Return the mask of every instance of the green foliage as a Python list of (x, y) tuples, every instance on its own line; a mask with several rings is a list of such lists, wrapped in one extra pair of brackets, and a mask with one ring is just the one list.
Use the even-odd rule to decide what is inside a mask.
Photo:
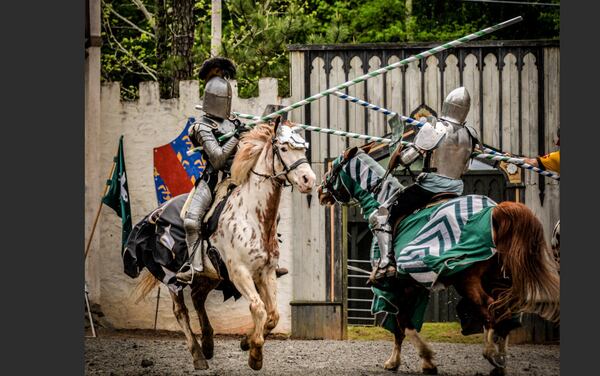
[[(518, 15), (523, 16), (524, 21), (486, 37), (490, 39), (545, 39), (558, 38), (560, 31), (560, 8), (535, 6), (481, 3), (452, 0), (412, 0), (412, 11), (406, 9), (407, 0), (265, 0), (256, 2), (247, 0), (223, 0), (222, 27), (222, 55), (231, 58), (238, 67), (238, 87), (240, 96), (249, 97), (258, 95), (258, 78), (273, 77), (278, 79), (280, 96), (289, 96), (289, 66), (287, 45), (306, 43), (326, 44), (331, 43), (353, 43), (447, 41)], [(180, 63), (169, 57), (157, 62), (155, 31), (152, 24), (132, 0), (103, 0), (103, 16), (102, 79), (106, 81), (121, 81), (124, 98), (133, 99), (137, 96), (137, 86), (140, 81), (156, 80), (157, 67), (168, 70)], [(211, 0), (201, 0), (195, 2), (194, 17), (196, 27), (193, 55), (195, 77), (202, 62), (210, 56), (210, 14)], [(155, 13), (155, 0), (140, 0), (150, 13)]]
[[(103, 42), (101, 60), (101, 76), (103, 81), (121, 81), (122, 95), (125, 99), (135, 99), (138, 95), (138, 83), (142, 81), (156, 80), (156, 72), (157, 64), (155, 50), (155, 44), (152, 27), (131, 1), (102, 1), (102, 36)], [(140, 32), (117, 16), (118, 14), (147, 33)]]
[(238, 85), (240, 97), (249, 97), (258, 95), (258, 79), (262, 77), (273, 77), (279, 80), (280, 93), (286, 94), (289, 90), (289, 85), (287, 77), (289, 70), (287, 45), (293, 43), (305, 43), (307, 39), (307, 30), (315, 29), (315, 20), (307, 11), (306, 2), (295, 0), (265, 1), (259, 4), (249, 0), (233, 0), (226, 3), (229, 17), (223, 31), (224, 36), (222, 46), (223, 55), (228, 57), (237, 63), (238, 71)]

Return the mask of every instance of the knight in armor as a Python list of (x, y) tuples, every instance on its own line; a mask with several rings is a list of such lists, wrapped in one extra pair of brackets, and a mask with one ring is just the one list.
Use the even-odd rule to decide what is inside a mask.
[[(196, 185), (188, 197), (188, 201), (184, 207), (185, 213), (181, 213), (186, 234), (186, 240), (189, 258), (176, 275), (178, 281), (184, 283), (192, 283), (194, 274), (203, 271), (203, 250), (200, 246), (202, 241), (201, 228), (202, 221), (212, 204), (214, 191), (219, 181), (229, 176), (231, 167), (240, 137), (248, 128), (237, 119), (231, 117), (232, 88), (228, 80), (235, 77), (236, 68), (231, 60), (219, 56), (205, 60), (199, 72), (199, 79), (206, 81), (202, 108), (204, 115), (188, 129), (188, 135), (194, 147), (201, 147), (206, 164), (202, 177), (196, 181)], [(277, 278), (288, 273), (287, 269), (277, 267), (276, 272)], [(227, 140), (219, 141), (219, 137), (231, 132), (235, 132), (233, 136)]]
[(444, 101), (439, 121), (432, 116), (419, 131), (411, 144), (403, 146), (399, 144), (390, 158), (389, 169), (395, 168), (399, 163), (407, 168), (419, 158), (424, 158), (423, 170), (414, 183), (396, 192), (369, 217), (369, 224), (377, 239), (381, 258), (375, 261), (369, 282), (376, 285), (381, 278), (396, 276), (396, 261), (392, 242), (393, 226), (398, 220), (433, 201), (447, 197), (462, 195), (464, 185), (461, 176), (468, 168), (470, 158), (477, 141), (476, 130), (464, 124), (470, 108), (470, 96), (465, 87), (459, 87), (448, 94)]
[[(188, 199), (187, 210), (182, 215), (186, 237), (189, 260), (182, 267), (176, 276), (179, 281), (185, 283), (191, 283), (194, 273), (203, 271), (203, 252), (199, 246), (202, 240), (200, 231), (202, 220), (212, 203), (214, 190), (219, 180), (219, 173), (222, 173), (221, 179), (229, 175), (241, 133), (247, 129), (239, 120), (231, 120), (232, 88), (227, 79), (235, 77), (236, 69), (235, 65), (228, 59), (220, 57), (215, 57), (204, 61), (199, 73), (199, 79), (206, 81), (202, 108), (205, 114), (189, 128), (188, 135), (194, 147), (201, 147), (206, 163), (205, 169), (201, 178), (197, 180), (196, 184)], [(223, 141), (219, 141), (219, 137), (232, 131), (236, 132), (233, 137)]]

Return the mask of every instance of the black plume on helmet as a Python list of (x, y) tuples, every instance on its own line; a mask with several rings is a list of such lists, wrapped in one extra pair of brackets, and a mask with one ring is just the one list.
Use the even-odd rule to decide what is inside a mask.
[(230, 60), (226, 58), (220, 57), (212, 57), (214, 58), (207, 59), (202, 65), (199, 72), (199, 79), (207, 81), (214, 76), (219, 76), (223, 78), (231, 79), (235, 78), (236, 70), (235, 64)]

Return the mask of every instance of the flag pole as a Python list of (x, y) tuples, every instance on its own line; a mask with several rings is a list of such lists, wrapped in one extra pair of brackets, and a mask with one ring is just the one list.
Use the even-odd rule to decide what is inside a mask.
[[(93, 225), (86, 247), (84, 255), (84, 262), (87, 258), (87, 257), (95, 231), (97, 224), (101, 211), (103, 203), (101, 198), (100, 204), (97, 211)], [(113, 162), (111, 170), (109, 175), (105, 182), (113, 176), (114, 170), (116, 166), (116, 158), (113, 158)], [(103, 193), (102, 196), (103, 197), (105, 196), (109, 188), (109, 184), (105, 184), (105, 188)]]

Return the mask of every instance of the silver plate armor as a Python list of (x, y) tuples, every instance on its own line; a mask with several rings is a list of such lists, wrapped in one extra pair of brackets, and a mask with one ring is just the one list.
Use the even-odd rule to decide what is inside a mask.
[(470, 108), (470, 96), (465, 87), (460, 87), (450, 92), (445, 99), (442, 105), (442, 109), (440, 119), (456, 124), (461, 125), (465, 122), (467, 116)]
[(220, 119), (226, 119), (230, 116), (232, 96), (232, 89), (230, 83), (222, 77), (215, 76), (206, 83), (202, 108), (204, 112)]
[(468, 169), (469, 161), (473, 148), (473, 138), (467, 128), (463, 126), (445, 122), (441, 122), (446, 126), (446, 135), (435, 150), (433, 150), (431, 158), (431, 167), (436, 168), (436, 173), (440, 175), (455, 179), (460, 179), (463, 173)]
[(189, 137), (202, 146), (203, 151), (206, 155), (209, 162), (216, 170), (228, 169), (231, 165), (237, 145), (239, 141), (236, 137), (232, 137), (221, 146), (217, 138), (219, 136), (235, 130), (235, 124), (226, 119), (220, 121), (204, 116), (201, 120), (190, 127), (189, 133)]
[(304, 140), (299, 134), (295, 132), (289, 127), (279, 127), (277, 131), (277, 137), (279, 142), (283, 144), (288, 143), (292, 148), (297, 149), (309, 149), (309, 143)]
[(446, 134), (447, 128), (440, 122), (435, 122), (435, 127), (429, 122), (422, 126), (419, 131), (415, 137), (414, 142), (417, 147), (422, 150), (428, 151), (436, 148), (442, 140)]
[(408, 144), (409, 145), (404, 146), (400, 153), (400, 164), (403, 166), (407, 167), (409, 166), (422, 155), (418, 148), (412, 143)]

